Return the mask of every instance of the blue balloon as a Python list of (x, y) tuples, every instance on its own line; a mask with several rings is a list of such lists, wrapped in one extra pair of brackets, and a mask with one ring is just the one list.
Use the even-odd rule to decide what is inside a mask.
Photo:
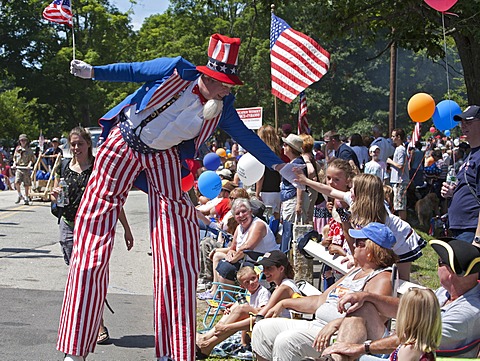
[(459, 124), (453, 120), (453, 116), (462, 113), (460, 106), (455, 102), (451, 100), (443, 100), (436, 105), (435, 111), (432, 117), (435, 126), (438, 130), (443, 131), (451, 129)]
[(222, 185), (220, 177), (213, 171), (204, 171), (198, 179), (198, 188), (201, 194), (210, 199), (212, 199), (218, 196), (221, 190)]
[(444, 132), (445, 136), (449, 137), (451, 134), (450, 130), (447, 130)]
[(221, 164), (221, 160), (219, 156), (215, 153), (213, 152), (205, 155), (203, 159), (203, 164), (206, 169), (210, 171), (216, 171)]
[(37, 170), (36, 175), (36, 179), (38, 180), (42, 180), (46, 179), (44, 177), (45, 172), (41, 170)]

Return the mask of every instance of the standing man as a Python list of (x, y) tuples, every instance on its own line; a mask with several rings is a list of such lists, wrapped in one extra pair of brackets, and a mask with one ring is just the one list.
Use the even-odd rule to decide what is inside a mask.
[(452, 199), (448, 208), (448, 213), (449, 227), (453, 237), (469, 242), (474, 241), (480, 248), (480, 224), (479, 220), (480, 204), (480, 173), (478, 169), (480, 165), (480, 107), (476, 105), (472, 105), (465, 109), (463, 113), (454, 116), (454, 120), (460, 122), (462, 133), (470, 144), (471, 150), (461, 167), (457, 175), (457, 182), (449, 184), (445, 181), (442, 186), (441, 193), (442, 197)]
[(402, 220), (406, 220), (407, 216), (407, 188), (409, 181), (409, 169), (406, 149), (404, 145), (406, 139), (404, 130), (400, 128), (397, 128), (392, 131), (392, 136), (391, 138), (395, 146), (395, 150), (393, 156), (393, 160), (388, 158), (386, 163), (391, 165), (390, 183), (394, 192), (394, 209)]
[(395, 149), (390, 139), (383, 137), (382, 128), (380, 125), (375, 125), (372, 129), (372, 134), (374, 138), (370, 146), (377, 145), (380, 149), (380, 155), (379, 160), (385, 162), (389, 158), (393, 156)]
[(133, 184), (148, 192), (151, 246), (153, 255), (155, 351), (157, 360), (191, 361), (195, 359), (196, 301), (196, 286), (199, 269), (199, 230), (195, 209), (187, 194), (181, 191), (182, 165), (186, 176), (189, 171), (182, 164), (182, 160), (193, 158), (200, 147), (218, 126), (224, 130), (265, 165), (278, 170), (291, 179), (295, 178), (290, 166), (286, 166), (259, 138), (244, 125), (233, 106), (234, 96), (230, 93), (234, 85), (243, 85), (238, 75), (238, 55), (241, 39), (215, 34), (210, 39), (207, 65), (196, 67), (181, 57), (156, 59), (140, 63), (121, 63), (94, 67), (80, 60), (72, 60), (71, 74), (87, 79), (112, 81), (145, 82), (136, 92), (128, 96), (100, 119), (105, 141), (99, 148), (92, 173), (77, 214), (73, 253), (62, 308), (57, 348), (66, 354), (65, 360), (84, 360), (87, 354), (94, 351), (96, 336), (108, 287), (108, 264), (112, 251), (115, 226), (121, 209)]
[[(29, 205), (30, 201), (29, 197), (31, 185), (31, 171), (35, 162), (35, 156), (33, 152), (29, 146), (27, 134), (21, 134), (19, 137), (19, 145), (16, 147), (13, 158), (13, 163), (12, 167), (15, 171), (15, 189), (17, 190), (18, 196), (17, 201), (14, 203), (19, 204), (23, 200), (25, 205)], [(21, 188), (23, 182), (25, 193), (25, 197), (22, 195)]]
[(329, 131), (324, 134), (324, 141), (326, 145), (326, 152), (333, 150), (334, 152), (334, 157), (337, 158), (349, 161), (350, 165), (357, 167), (357, 169), (360, 169), (360, 165), (357, 157), (353, 149), (346, 144), (340, 141), (340, 136), (334, 131)]

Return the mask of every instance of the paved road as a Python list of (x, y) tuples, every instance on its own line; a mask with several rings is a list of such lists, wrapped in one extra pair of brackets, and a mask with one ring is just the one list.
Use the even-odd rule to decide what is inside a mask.
[[(38, 201), (29, 206), (15, 204), (16, 191), (0, 192), (0, 360), (12, 361), (23, 360), (63, 360), (63, 355), (55, 349), (57, 329), (67, 270), (58, 242), (58, 231), (56, 220), (50, 213), (49, 204)], [(110, 266), (109, 302), (116, 314), (105, 311), (105, 320), (110, 332), (111, 344), (97, 346), (95, 353), (88, 357), (88, 361), (117, 360), (154, 360), (151, 285), (152, 271), (151, 260), (147, 253), (149, 248), (147, 202), (145, 195), (138, 191), (131, 191), (126, 206), (126, 210), (135, 238), (134, 248), (128, 253), (123, 242), (123, 230), (119, 224), (117, 239)]]

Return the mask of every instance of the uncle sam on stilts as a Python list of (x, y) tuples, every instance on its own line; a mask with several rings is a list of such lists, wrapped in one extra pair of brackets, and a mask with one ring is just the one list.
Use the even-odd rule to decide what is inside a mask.
[(93, 352), (108, 286), (108, 265), (112, 250), (116, 223), (121, 209), (133, 184), (148, 193), (151, 244), (153, 256), (155, 351), (158, 360), (190, 361), (195, 359), (196, 301), (196, 282), (199, 269), (199, 230), (194, 206), (181, 188), (182, 160), (193, 157), (204, 141), (219, 127), (226, 132), (265, 165), (277, 170), (285, 177), (293, 181), (296, 175), (255, 134), (244, 125), (233, 106), (234, 97), (230, 92), (233, 85), (243, 85), (238, 75), (238, 55), (241, 39), (214, 34), (210, 39), (207, 65), (196, 67), (181, 57), (156, 59), (139, 63), (121, 63), (102, 66), (92, 66), (80, 60), (72, 60), (71, 73), (81, 78), (107, 81), (140, 82), (144, 83), (137, 91), (127, 97), (100, 119), (105, 141), (98, 149), (93, 171), (77, 214), (73, 251), (61, 314), (57, 348), (66, 354), (65, 360), (84, 360), (88, 353)]

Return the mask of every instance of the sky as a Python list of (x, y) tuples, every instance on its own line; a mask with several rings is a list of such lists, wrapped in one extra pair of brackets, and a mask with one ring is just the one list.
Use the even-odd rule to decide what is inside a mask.
[[(131, 16), (133, 24), (135, 30), (138, 30), (142, 26), (143, 20), (151, 15), (155, 14), (162, 13), (166, 10), (169, 4), (169, 0), (137, 0), (137, 4), (133, 8), (134, 14)], [(127, 0), (110, 0), (111, 4), (115, 5), (120, 11), (125, 12), (130, 9), (131, 3)]]

